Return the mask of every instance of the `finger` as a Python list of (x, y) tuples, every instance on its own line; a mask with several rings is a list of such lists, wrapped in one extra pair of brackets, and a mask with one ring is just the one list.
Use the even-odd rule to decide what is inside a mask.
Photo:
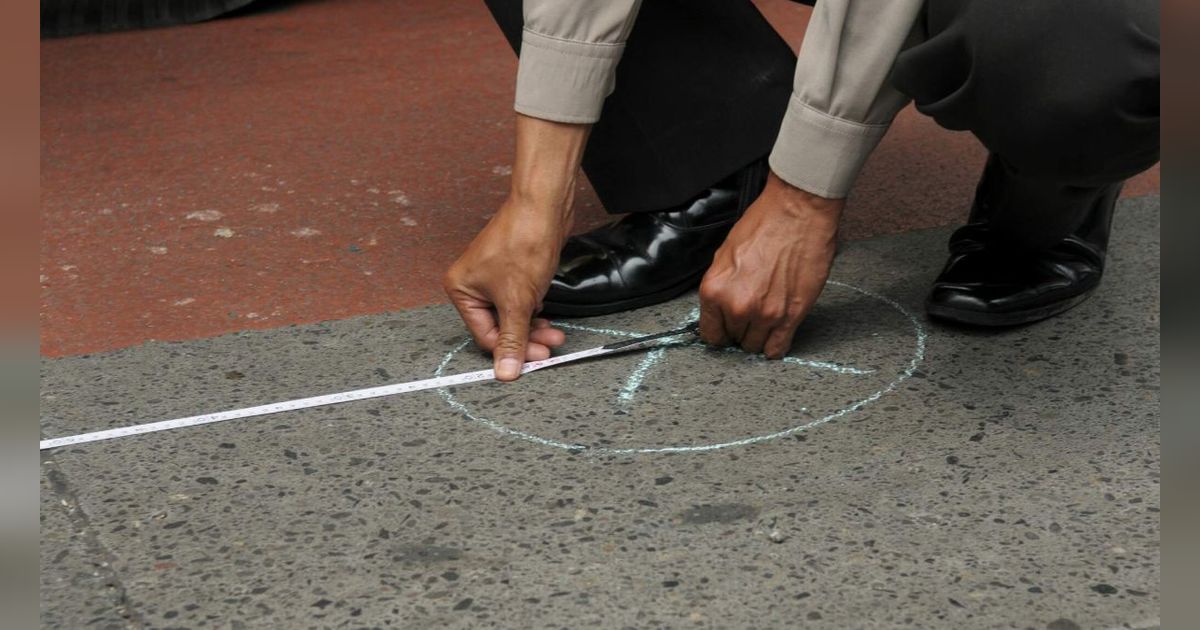
[(741, 345), (742, 341), (746, 335), (750, 326), (750, 318), (739, 309), (726, 308), (722, 310), (725, 329), (725, 333), (731, 344)]
[(551, 355), (551, 349), (545, 345), (535, 342), (531, 339), (526, 348), (526, 353), (525, 357), (526, 361), (540, 361), (549, 358)]
[(549, 327), (537, 328), (535, 323), (529, 337), (530, 341), (552, 348), (560, 346), (564, 343), (566, 337), (563, 331)]
[(493, 352), (495, 374), (499, 381), (512, 381), (519, 377), (526, 353), (532, 309), (521, 305), (517, 305), (500, 311), (499, 334)]
[(703, 341), (711, 345), (720, 346), (728, 344), (729, 340), (725, 332), (725, 325), (720, 307), (711, 299), (707, 299), (702, 291), (699, 324), (700, 336)]
[(741, 339), (741, 348), (748, 353), (758, 353), (762, 352), (766, 340), (771, 330), (767, 325), (761, 322), (751, 322), (747, 327)]
[(765, 343), (763, 351), (767, 358), (772, 359), (781, 359), (789, 353), (798, 327), (799, 326), (786, 324), (778, 326), (771, 331)]
[(812, 301), (797, 308), (789, 309), (783, 321), (778, 325), (774, 327), (764, 347), (764, 353), (770, 358), (781, 358), (791, 351), (795, 334), (811, 309)]
[(780, 359), (790, 352), (794, 337), (800, 322), (785, 322), (775, 327), (770, 333), (764, 345), (764, 352), (769, 359)]
[(484, 350), (489, 352), (493, 350), (498, 333), (498, 324), (496, 316), (489, 304), (455, 300), (454, 305), (477, 345)]
[(543, 318), (534, 318), (531, 323), (530, 339), (551, 348), (557, 347), (565, 343), (566, 335), (561, 329), (554, 328), (553, 324), (550, 320)]

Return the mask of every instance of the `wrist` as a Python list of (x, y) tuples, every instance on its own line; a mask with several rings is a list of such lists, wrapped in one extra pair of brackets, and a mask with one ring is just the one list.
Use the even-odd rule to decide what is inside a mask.
[(540, 178), (537, 174), (520, 178), (514, 175), (506, 206), (530, 214), (548, 217), (559, 217), (572, 212), (576, 179), (572, 176), (560, 178), (543, 174)]
[(760, 209), (773, 215), (775, 220), (782, 220), (801, 225), (804, 232), (813, 236), (824, 234), (832, 237), (838, 230), (845, 200), (822, 197), (791, 185), (771, 172), (768, 176), (766, 185), (762, 193), (751, 209)]
[(591, 125), (561, 123), (534, 118), (518, 114), (516, 124), (516, 154), (512, 173), (510, 197), (523, 204), (550, 212), (557, 212), (571, 205), (578, 179), (579, 167)]
[(548, 244), (556, 251), (564, 245), (573, 225), (574, 212), (571, 204), (549, 204), (532, 200), (515, 194), (510, 194), (509, 198), (503, 203), (492, 220), (506, 226), (509, 240), (522, 243), (530, 247), (542, 247)]
[(836, 222), (840, 217), (845, 205), (845, 198), (829, 198), (818, 195), (792, 185), (770, 171), (764, 192), (764, 196), (769, 194), (777, 203), (778, 207), (789, 214), (802, 215), (809, 217), (814, 215), (823, 216)]
[(512, 173), (510, 194), (501, 212), (537, 229), (542, 228), (557, 232), (564, 240), (573, 222), (573, 202), (578, 180), (579, 166), (591, 125), (561, 123), (534, 118), (518, 114), (516, 122), (516, 155)]

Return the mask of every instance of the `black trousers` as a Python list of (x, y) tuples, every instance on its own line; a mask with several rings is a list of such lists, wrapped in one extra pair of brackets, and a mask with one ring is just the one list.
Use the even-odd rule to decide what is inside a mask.
[[(792, 89), (795, 59), (790, 47), (748, 0), (644, 0), (617, 71), (616, 89), (605, 101), (599, 122), (592, 128), (582, 165), (602, 204), (611, 214), (662, 210), (685, 201), (768, 152), (773, 145)], [(485, 0), (502, 31), (518, 54), (523, 24), (521, 0)]]
[[(948, 129), (971, 131), (1002, 164), (1021, 193), (1013, 197), (1032, 201), (1005, 211), (1011, 220), (1037, 219), (1044, 232), (1068, 231), (1084, 217), (1086, 191), (1123, 180), (1153, 165), (1159, 157), (1159, 9), (1157, 0), (1036, 0), (928, 0), (916, 27), (924, 30), (925, 40), (901, 52), (893, 68), (892, 85), (912, 98), (917, 109)], [(661, 210), (682, 202), (771, 150), (791, 91), (795, 55), (748, 0), (645, 0), (617, 71), (616, 89), (605, 102), (600, 122), (594, 127), (582, 165), (603, 204), (612, 213)], [(522, 25), (521, 0), (485, 0), (518, 55)], [(1022, 217), (1022, 212), (1055, 215)]]
[(251, 4), (253, 0), (41, 0), (41, 37), (54, 37), (132, 29), (171, 26), (208, 20)]

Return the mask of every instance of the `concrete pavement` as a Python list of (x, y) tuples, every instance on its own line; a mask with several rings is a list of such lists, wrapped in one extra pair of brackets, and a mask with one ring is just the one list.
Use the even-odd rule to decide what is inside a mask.
[[(514, 385), (486, 384), (343, 405), (68, 448), (43, 454), (42, 620), (47, 627), (420, 627), (1075, 628), (1156, 627), (1159, 603), (1158, 424), (1158, 197), (1122, 200), (1108, 274), (1096, 296), (1058, 319), (1006, 332), (959, 330), (927, 322), (920, 310), (924, 290), (943, 260), (945, 229), (850, 242), (836, 263), (833, 279), (786, 364), (687, 346), (532, 373)], [(152, 342), (114, 352), (43, 360), (42, 433), (51, 436), (404, 380), (482, 367), (488, 361), (462, 343), (463, 329), (447, 305), (184, 342)], [(628, 332), (654, 332), (688, 318), (694, 295), (666, 305), (576, 324), (611, 332), (570, 331), (570, 348), (583, 348)]]

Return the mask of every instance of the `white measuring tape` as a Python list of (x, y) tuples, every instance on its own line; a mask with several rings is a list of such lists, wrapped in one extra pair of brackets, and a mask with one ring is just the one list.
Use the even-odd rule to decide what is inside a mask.
[[(273, 414), (315, 407), (472, 383), (495, 380), (494, 370), (479, 371), (311, 397), (130, 426), (44, 440), (40, 440), (40, 450), (207, 424), (237, 419)], [(580, 360), (648, 348), (663, 344), (662, 340), (677, 336), (698, 334), (698, 325), (694, 323), (682, 328), (619, 342), (524, 364), (521, 374)]]

